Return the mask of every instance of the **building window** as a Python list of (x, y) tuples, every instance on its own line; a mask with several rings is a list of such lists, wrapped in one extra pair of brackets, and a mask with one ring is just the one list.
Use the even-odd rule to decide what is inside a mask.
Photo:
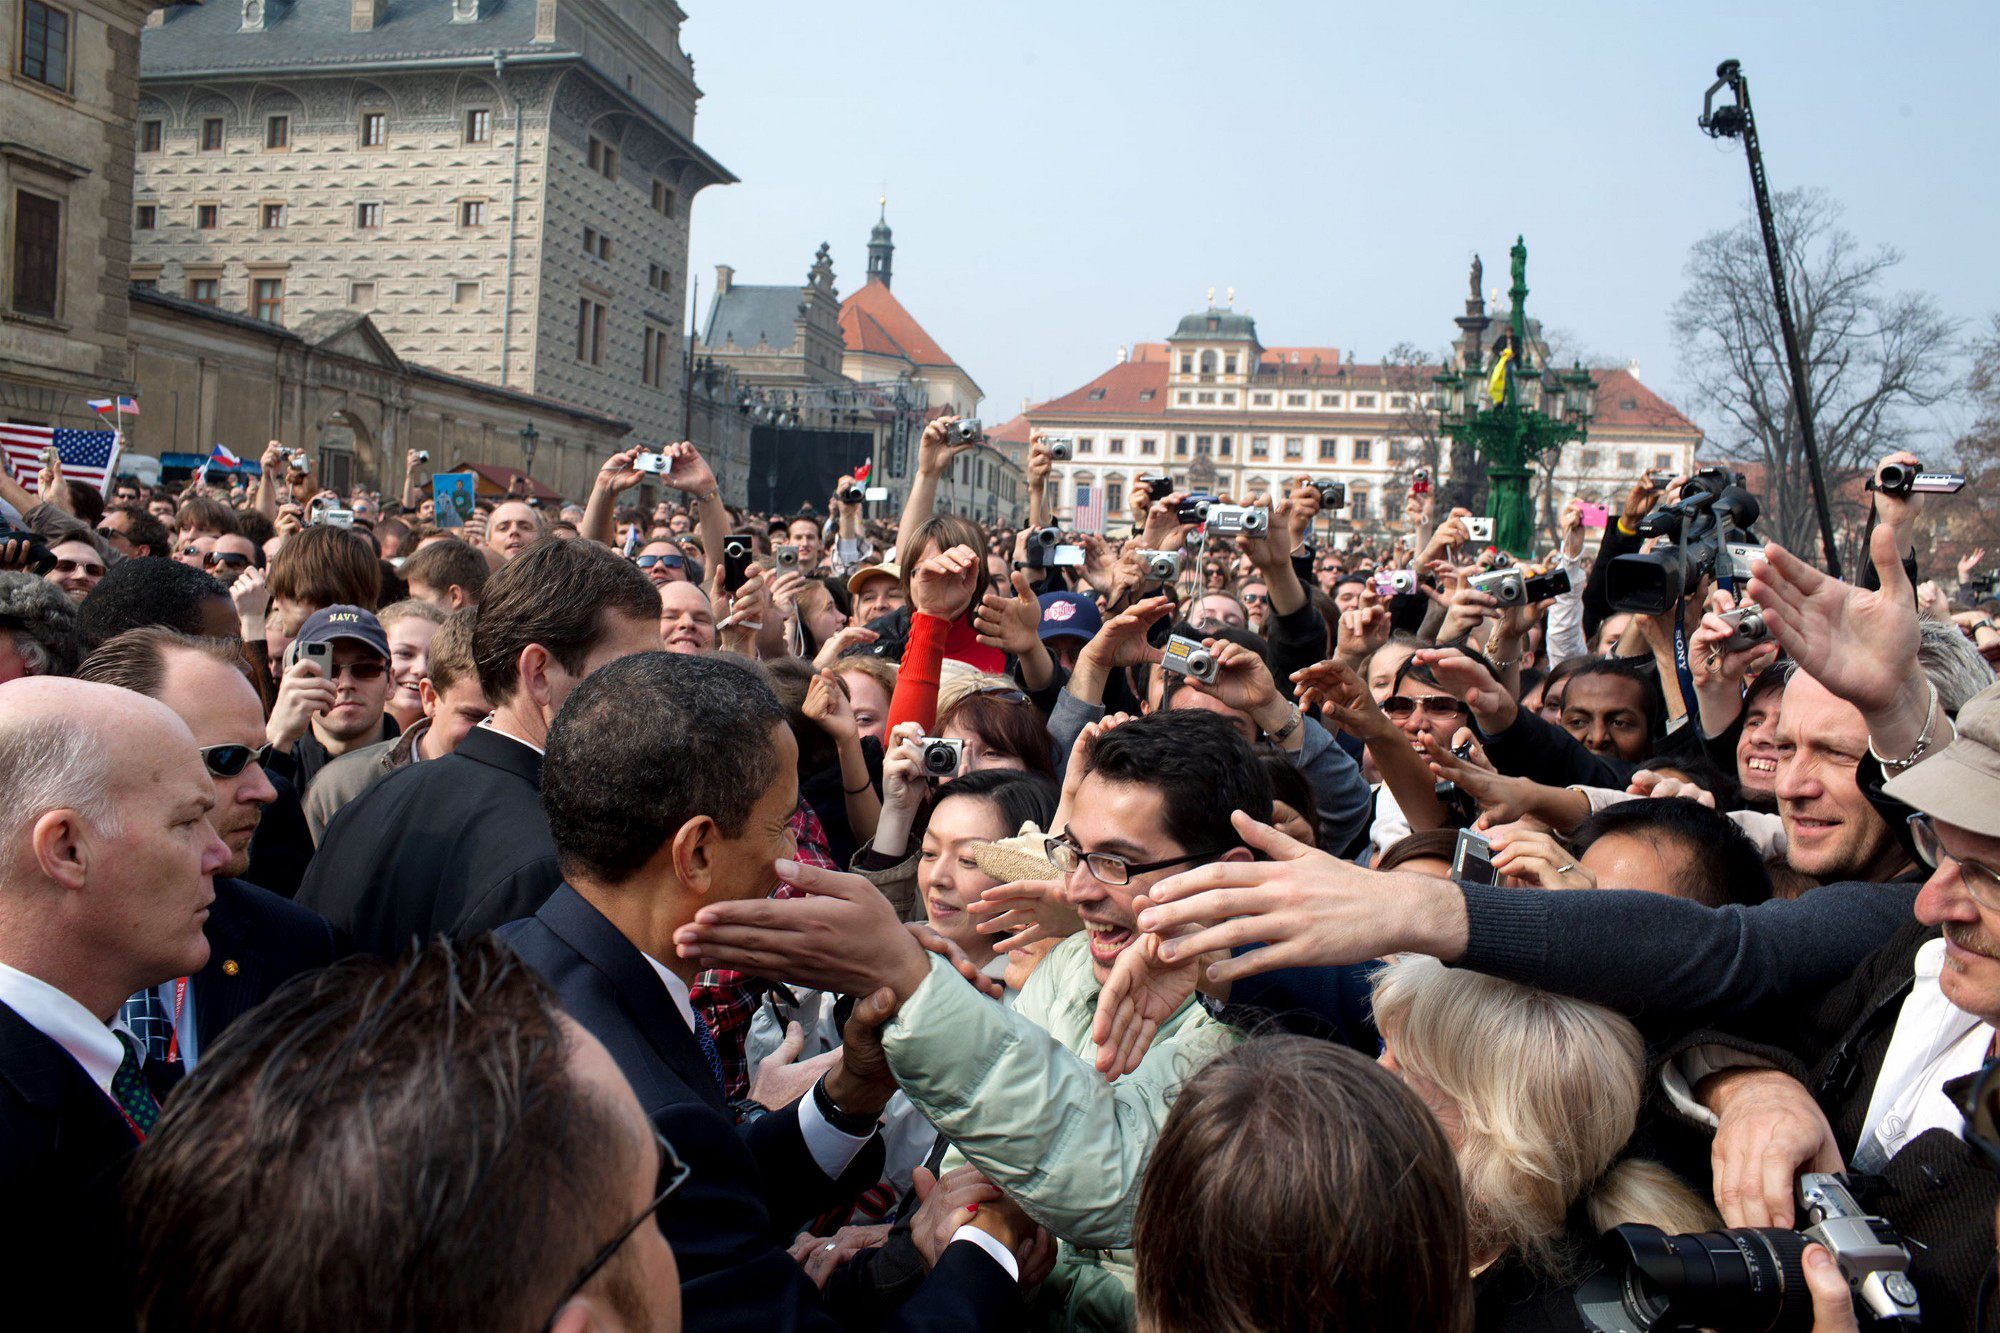
[(1593, 449), (1584, 449), (1581, 454), (1580, 467), (1585, 471), (1594, 471), (1599, 468), (1601, 461), (1600, 451)]
[(157, 229), (157, 206), (150, 204), (141, 204), (136, 207), (135, 220), (135, 229), (142, 231), (152, 231)]
[(1108, 447), (1107, 452), (1112, 455), (1123, 455), (1125, 451), (1125, 440), (1121, 437), (1113, 437), (1108, 440)]
[(1354, 401), (1356, 410), (1373, 410), (1376, 406), (1376, 396), (1372, 394), (1356, 394)]
[(1189, 453), (1189, 435), (1182, 434), (1175, 437), (1175, 457), (1186, 457)]
[(1192, 399), (1190, 391), (1186, 390), (1181, 390), (1177, 392), (1176, 399), (1177, 404), (1184, 405), (1191, 403)]
[(348, 306), (368, 310), (374, 306), (376, 297), (376, 284), (372, 281), (354, 281), (349, 284)]
[(360, 229), (379, 229), (382, 225), (382, 203), (373, 201), (363, 201), (356, 205), (356, 227)]
[(1192, 353), (1182, 353), (1180, 360), (1180, 374), (1193, 374), (1194, 363)]
[(656, 179), (652, 183), (652, 208), (666, 217), (673, 217), (675, 206), (675, 192), (664, 182)]
[(1076, 441), (1076, 450), (1078, 454), (1091, 454), (1094, 449), (1094, 440), (1090, 437), (1079, 437)]
[(187, 299), (195, 303), (215, 307), (219, 298), (219, 280), (211, 277), (189, 278), (187, 282)]
[(267, 202), (260, 206), (260, 229), (265, 230), (281, 229), (285, 224), (285, 204)]
[(52, 318), (57, 316), (61, 281), (61, 250), (62, 206), (60, 201), (18, 189), (15, 194), (13, 309), (21, 313)]
[(1675, 468), (1675, 460), (1673, 455), (1669, 453), (1658, 453), (1655, 457), (1654, 467), (1659, 470), (1669, 470)]
[(1216, 400), (1216, 394), (1212, 391), (1202, 391), (1197, 394), (1197, 402), (1204, 404), (1213, 404)]
[(1285, 406), (1302, 408), (1307, 406), (1308, 396), (1303, 393), (1287, 393)]
[(1200, 353), (1200, 371), (1205, 376), (1211, 375), (1215, 372), (1216, 364), (1216, 356), (1214, 352), (1206, 350)]
[(1157, 390), (1153, 388), (1145, 388), (1140, 391), (1139, 396), (1140, 401), (1145, 402), (1150, 402), (1155, 400), (1157, 394)]
[(583, 252), (590, 257), (608, 261), (612, 253), (612, 244), (609, 236), (587, 226), (583, 228)]
[(150, 291), (158, 291), (158, 277), (138, 277), (134, 276), (132, 283), (134, 287)]
[(1227, 435), (1221, 435), (1218, 441), (1218, 457), (1229, 458), (1233, 456), (1233, 436)]
[(252, 284), (252, 316), (259, 320), (275, 324), (282, 324), (283, 310), (283, 280), (279, 278), (255, 278)]
[(1350, 488), (1349, 497), (1348, 513), (1351, 521), (1364, 521), (1370, 518), (1370, 491), (1365, 487)]
[(1157, 440), (1153, 438), (1142, 438), (1140, 442), (1140, 453), (1145, 456), (1157, 456)]
[(1372, 439), (1355, 439), (1353, 446), (1352, 461), (1358, 464), (1372, 462)]
[(460, 201), (459, 210), (459, 225), (464, 228), (484, 227), (486, 219), (486, 201), (482, 199), (468, 199)]
[(157, 118), (141, 121), (140, 128), (140, 151), (144, 153), (158, 153), (162, 151), (163, 143), (163, 122)]
[(1303, 437), (1287, 437), (1285, 441), (1285, 459), (1290, 460), (1304, 460), (1304, 442)]
[(1194, 446), (1196, 454), (1202, 456), (1211, 455), (1213, 447), (1213, 438), (1209, 435), (1204, 434), (1195, 436)]
[(1113, 514), (1123, 509), (1125, 501), (1124, 490), (1124, 483), (1113, 481), (1105, 484), (1105, 501), (1107, 514)]
[(386, 113), (378, 112), (363, 113), (360, 119), (360, 147), (383, 147), (386, 142)]
[(486, 109), (471, 109), (466, 113), (465, 134), (465, 143), (470, 144), (485, 144), (490, 142), (490, 111)]
[(665, 387), (669, 355), (669, 336), (665, 331), (648, 326), (644, 331), (642, 366), (642, 379), (645, 384), (656, 389)]
[(1635, 451), (1619, 451), (1617, 455), (1617, 467), (1620, 473), (1628, 475), (1637, 471), (1637, 455)]
[(671, 274), (669, 270), (662, 266), (654, 264), (649, 266), (649, 286), (655, 290), (664, 293), (671, 293)]
[(265, 145), (266, 150), (283, 150), (289, 148), (289, 117), (285, 115), (272, 115), (267, 118)]
[(1260, 392), (1252, 395), (1251, 401), (1253, 406), (1271, 406), (1273, 402), (1273, 395), (1268, 392)]
[(1235, 405), (1237, 395), (1233, 392), (1224, 392), (1221, 396), (1221, 402), (1225, 405)]
[(1232, 375), (1238, 373), (1238, 356), (1235, 354), (1228, 354), (1225, 359), (1225, 373)]
[(1324, 409), (1340, 407), (1340, 395), (1333, 393), (1322, 393), (1319, 397), (1319, 406)]
[(1406, 394), (1399, 394), (1390, 396), (1389, 407), (1394, 410), (1409, 410), (1412, 406), (1412, 401), (1410, 396)]
[(1337, 440), (1330, 437), (1320, 437), (1318, 441), (1318, 459), (1323, 462), (1332, 462), (1337, 461)]
[(1269, 437), (1263, 436), (1252, 437), (1250, 455), (1251, 460), (1267, 460), (1270, 454)]
[(20, 72), (28, 78), (59, 90), (68, 89), (70, 16), (67, 12), (32, 0), (27, 0), (23, 10)]
[(211, 230), (217, 227), (218, 221), (219, 206), (214, 204), (199, 204), (196, 209), (197, 217), (196, 224), (198, 229)]
[(222, 119), (213, 117), (202, 120), (199, 143), (201, 152), (220, 152), (224, 146), (224, 123)]
[(606, 318), (606, 307), (588, 297), (582, 297), (579, 303), (579, 319), (577, 329), (577, 360), (592, 365), (602, 365), (602, 360)]
[(610, 180), (617, 180), (618, 149), (593, 135), (588, 138), (587, 161), (591, 170)]
[(462, 310), (476, 309), (481, 303), (483, 292), (482, 283), (477, 280), (455, 281), (453, 291), (453, 305), (455, 309)]

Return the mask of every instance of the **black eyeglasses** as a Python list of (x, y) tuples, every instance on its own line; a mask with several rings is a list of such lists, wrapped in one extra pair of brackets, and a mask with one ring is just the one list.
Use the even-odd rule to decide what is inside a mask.
[(685, 563), (684, 557), (677, 555), (666, 554), (662, 555), (639, 556), (635, 562), (638, 568), (642, 570), (648, 569), (656, 565), (661, 565), (670, 569), (678, 569), (683, 567)]
[(211, 551), (203, 555), (203, 566), (224, 566), (240, 570), (246, 569), (251, 563), (251, 557), (240, 553), (226, 553)]
[(1446, 695), (1434, 695), (1414, 696), (1392, 695), (1381, 701), (1380, 707), (1384, 714), (1392, 718), (1408, 717), (1420, 706), (1433, 715), (1459, 715), (1465, 713), (1466, 705), (1459, 699)]
[(268, 743), (258, 747), (235, 744), (227, 744), (201, 748), (198, 752), (208, 772), (215, 776), (229, 778), (237, 777), (250, 763), (267, 766), (275, 747)]
[(648, 1222), (674, 1193), (680, 1189), (692, 1171), (678, 1156), (671, 1143), (656, 1129), (654, 1133), (660, 1155), (656, 1197), (606, 1244), (566, 1287), (543, 1326), (544, 1331), (553, 1325), (557, 1316), (570, 1299), (600, 1271), (640, 1226)]
[(1045, 855), (1056, 868), (1067, 875), (1080, 864), (1086, 865), (1093, 877), (1108, 885), (1119, 886), (1127, 884), (1132, 876), (1219, 856), (1232, 848), (1226, 847), (1149, 863), (1133, 864), (1122, 857), (1106, 853), (1085, 853), (1072, 839), (1066, 829), (1060, 833), (1045, 838)]

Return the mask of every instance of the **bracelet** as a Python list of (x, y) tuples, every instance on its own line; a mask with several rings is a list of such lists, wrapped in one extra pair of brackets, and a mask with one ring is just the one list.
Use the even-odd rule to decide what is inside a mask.
[(842, 790), (845, 795), (854, 795), (869, 790), (873, 787), (873, 780), (869, 779), (859, 786), (851, 789), (843, 787)]
[(1887, 770), (1893, 773), (1899, 773), (1917, 763), (1931, 748), (1935, 723), (1939, 710), (1939, 692), (1934, 682), (1930, 682), (1925, 721), (1922, 731), (1909, 755), (1901, 759), (1889, 759), (1877, 752), (1871, 735), (1868, 744), (1869, 753)]
[(823, 1075), (813, 1086), (812, 1095), (816, 1108), (831, 1127), (840, 1132), (853, 1137), (866, 1137), (873, 1134), (877, 1126), (879, 1117), (865, 1116), (847, 1112), (838, 1107), (825, 1088), (825, 1079)]
[(700, 505), (717, 498), (719, 494), (719, 487), (711, 490), (704, 494), (692, 496), (692, 502), (696, 505)]
[(1271, 740), (1281, 743), (1291, 737), (1302, 725), (1304, 717), (1303, 712), (1297, 706), (1293, 705), (1290, 719), (1276, 732), (1268, 733)]

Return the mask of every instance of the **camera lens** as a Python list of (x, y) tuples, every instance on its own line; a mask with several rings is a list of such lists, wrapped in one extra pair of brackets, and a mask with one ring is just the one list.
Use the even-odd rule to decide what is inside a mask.
[(1648, 1330), (1714, 1329), (1721, 1333), (1802, 1333), (1813, 1326), (1812, 1300), (1803, 1280), (1802, 1257), (1807, 1238), (1791, 1230), (1745, 1228), (1676, 1235), (1643, 1224), (1618, 1225), (1600, 1240), (1598, 1255), (1605, 1267), (1577, 1290), (1576, 1306), (1586, 1325), (1599, 1333), (1644, 1333)]

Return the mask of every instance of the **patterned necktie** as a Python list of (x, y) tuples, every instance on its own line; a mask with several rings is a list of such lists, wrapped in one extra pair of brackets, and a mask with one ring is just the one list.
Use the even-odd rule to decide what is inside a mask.
[(117, 1033), (125, 1053), (112, 1082), (113, 1098), (133, 1124), (142, 1139), (150, 1133), (158, 1117), (160, 1108), (144, 1076), (136, 1038), (124, 1033)]
[(121, 1007), (120, 1018), (142, 1042), (146, 1060), (153, 1062), (167, 1062), (174, 1032), (172, 1020), (155, 987), (148, 987), (129, 998)]
[(705, 1021), (698, 1014), (691, 1027), (718, 1088), (727, 1099), (726, 1084), (722, 1067), (718, 1052)]

